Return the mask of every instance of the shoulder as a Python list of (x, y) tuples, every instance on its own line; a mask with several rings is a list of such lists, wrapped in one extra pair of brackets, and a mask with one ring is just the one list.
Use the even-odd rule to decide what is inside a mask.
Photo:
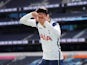
[(58, 24), (54, 22), (53, 24), (52, 22), (52, 26), (56, 26)]
[(53, 26), (59, 26), (59, 23), (53, 20), (51, 20), (52, 27)]

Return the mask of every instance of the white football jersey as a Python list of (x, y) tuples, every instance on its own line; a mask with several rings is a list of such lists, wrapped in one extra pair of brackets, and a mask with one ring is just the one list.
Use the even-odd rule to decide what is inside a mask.
[(37, 27), (40, 37), (40, 40), (42, 44), (43, 55), (43, 59), (50, 60), (60, 60), (58, 59), (62, 60), (63, 58), (63, 57), (60, 46), (60, 38), (61, 34), (60, 27), (58, 23), (55, 23), (52, 19), (50, 22), (46, 21), (45, 20), (44, 27), (39, 23), (38, 22), (37, 24), (35, 19), (31, 19), (32, 17), (32, 12), (28, 14), (27, 14), (20, 19), (20, 23), (24, 24), (28, 26)]

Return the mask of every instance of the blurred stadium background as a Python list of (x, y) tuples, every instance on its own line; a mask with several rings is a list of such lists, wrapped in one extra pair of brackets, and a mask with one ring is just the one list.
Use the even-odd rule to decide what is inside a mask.
[(41, 45), (39, 41), (39, 37), (38, 32), (36, 28), (29, 27), (21, 24), (19, 22), (20, 17), (21, 17), (26, 14), (30, 12), (35, 10), (37, 7), (44, 6), (48, 8), (50, 15), (52, 18), (53, 19), (60, 24), (62, 32), (61, 41), (60, 39), (62, 49), (64, 56), (64, 61), (65, 65), (87, 65), (87, 0), (0, 0), (0, 65), (37, 65), (40, 60), (42, 56), (42, 52)]

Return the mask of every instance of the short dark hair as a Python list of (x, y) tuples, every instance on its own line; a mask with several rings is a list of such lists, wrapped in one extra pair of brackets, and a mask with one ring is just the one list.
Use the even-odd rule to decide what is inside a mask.
[(43, 13), (48, 14), (48, 10), (43, 8), (39, 8), (35, 11), (38, 13)]

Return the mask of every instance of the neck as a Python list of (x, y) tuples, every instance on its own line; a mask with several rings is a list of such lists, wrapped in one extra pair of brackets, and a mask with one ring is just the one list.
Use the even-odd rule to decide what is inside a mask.
[[(44, 28), (45, 26), (44, 27), (45, 20), (44, 22), (40, 22), (40, 23)], [(50, 23), (51, 19), (50, 18), (46, 21)]]

